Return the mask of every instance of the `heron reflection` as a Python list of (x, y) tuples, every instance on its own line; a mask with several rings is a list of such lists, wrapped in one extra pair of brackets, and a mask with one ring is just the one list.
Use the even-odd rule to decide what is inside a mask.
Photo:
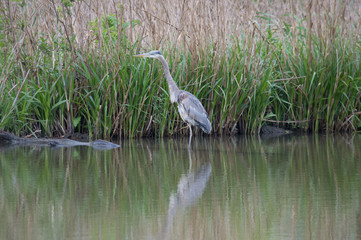
[[(203, 165), (196, 171), (190, 171), (186, 174), (182, 175), (178, 183), (177, 192), (170, 195), (168, 211), (165, 223), (162, 229), (160, 239), (166, 239), (169, 230), (173, 223), (173, 220), (179, 210), (186, 208), (192, 205), (197, 202), (202, 195), (204, 191), (210, 176), (212, 168), (209, 162)], [(189, 154), (190, 158), (192, 156)]]

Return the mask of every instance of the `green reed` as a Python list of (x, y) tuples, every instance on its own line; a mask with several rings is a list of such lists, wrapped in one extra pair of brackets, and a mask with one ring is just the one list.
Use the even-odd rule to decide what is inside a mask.
[[(302, 27), (300, 20), (298, 34), (291, 30), (285, 22), (281, 32), (271, 31), (272, 16), (261, 16), (258, 22), (254, 22), (254, 31), (251, 35), (243, 32), (230, 36), (230, 43), (225, 46), (218, 46), (214, 40), (195, 50), (172, 47), (161, 49), (169, 63), (172, 74), (179, 87), (192, 93), (200, 99), (209, 114), (215, 134), (258, 133), (263, 125), (270, 124), (294, 130), (316, 132), (323, 131), (330, 132), (359, 131), (361, 126), (361, 71), (360, 62), (361, 54), (360, 39), (352, 35), (337, 35), (337, 28), (331, 45), (323, 37)], [(161, 64), (155, 60), (134, 59), (133, 55), (150, 49), (139, 50), (142, 35), (134, 42), (128, 41), (126, 31), (130, 24), (123, 23), (120, 30), (114, 16), (110, 16), (100, 32), (96, 33), (95, 48), (81, 49), (70, 39), (58, 36), (51, 36), (53, 45), (44, 40), (36, 41), (37, 50), (30, 53), (25, 46), (14, 45), (11, 51), (2, 51), (0, 60), (2, 68), (0, 90), (0, 129), (10, 131), (20, 135), (30, 134), (40, 129), (43, 136), (59, 136), (74, 132), (86, 133), (92, 138), (98, 138), (178, 135), (189, 133), (177, 112), (176, 106), (170, 103), (167, 84), (164, 78)]]

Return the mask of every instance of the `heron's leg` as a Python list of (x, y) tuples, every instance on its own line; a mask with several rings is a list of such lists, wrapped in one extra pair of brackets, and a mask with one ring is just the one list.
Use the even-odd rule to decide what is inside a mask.
[(192, 168), (192, 161), (191, 152), (190, 148), (188, 148), (189, 162), (189, 168), (188, 172), (190, 173)]
[(192, 129), (190, 124), (187, 126), (189, 126), (190, 132), (189, 142), (188, 149), (190, 150), (191, 143), (192, 137)]

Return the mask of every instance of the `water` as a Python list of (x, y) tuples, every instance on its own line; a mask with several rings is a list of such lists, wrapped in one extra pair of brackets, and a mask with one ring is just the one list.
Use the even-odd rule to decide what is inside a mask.
[(158, 140), (142, 139), (121, 142), (121, 149), (98, 151), (87, 147), (65, 148), (60, 149), (28, 147), (0, 148), (0, 239), (7, 239), (361, 239), (361, 135), (351, 136), (294, 136), (271, 139), (247, 138), (194, 138), (190, 155), (187, 150), (187, 138)]

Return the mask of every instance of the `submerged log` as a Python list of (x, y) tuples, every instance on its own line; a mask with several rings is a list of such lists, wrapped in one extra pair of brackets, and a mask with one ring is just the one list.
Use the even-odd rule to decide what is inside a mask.
[(39, 146), (60, 147), (64, 147), (85, 146), (89, 146), (94, 148), (98, 150), (104, 150), (116, 148), (120, 147), (119, 145), (107, 141), (101, 140), (96, 140), (92, 142), (82, 142), (74, 140), (69, 139), (39, 138), (27, 138), (19, 137), (7, 132), (0, 131), (0, 145), (23, 146)]

